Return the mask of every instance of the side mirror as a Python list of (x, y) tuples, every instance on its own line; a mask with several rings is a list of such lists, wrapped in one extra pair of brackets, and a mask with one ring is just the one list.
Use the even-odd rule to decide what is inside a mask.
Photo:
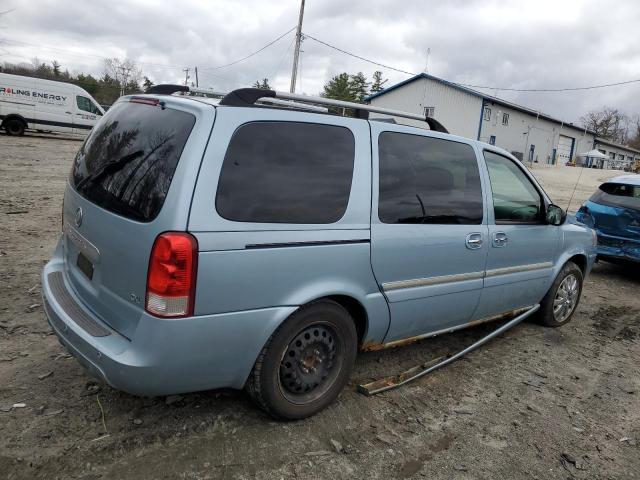
[(551, 225), (557, 226), (561, 225), (565, 222), (566, 218), (566, 212), (560, 207), (554, 204), (550, 204), (546, 210), (546, 222)]

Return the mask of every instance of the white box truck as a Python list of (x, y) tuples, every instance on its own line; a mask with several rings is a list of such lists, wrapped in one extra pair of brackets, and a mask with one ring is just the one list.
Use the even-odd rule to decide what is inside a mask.
[(104, 111), (90, 94), (80, 87), (73, 84), (10, 74), (0, 73), (0, 127), (9, 135), (21, 135), (28, 129), (65, 133), (87, 133), (97, 122), (104, 115)]

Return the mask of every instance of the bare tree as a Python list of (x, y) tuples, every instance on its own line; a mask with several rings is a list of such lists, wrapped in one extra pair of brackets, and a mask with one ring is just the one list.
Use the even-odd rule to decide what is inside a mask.
[(628, 116), (616, 109), (606, 107), (597, 111), (592, 111), (581, 117), (580, 121), (583, 126), (595, 132), (597, 136), (608, 139), (616, 143), (625, 144), (629, 137), (628, 133), (630, 124), (630, 120)]
[(140, 90), (139, 85), (142, 78), (142, 73), (141, 69), (133, 60), (127, 59), (122, 60), (114, 57), (106, 59), (104, 65), (105, 75), (115, 80), (121, 87), (121, 95), (134, 91)]
[(630, 120), (629, 137), (628, 145), (633, 148), (640, 149), (640, 115), (637, 114), (632, 116)]

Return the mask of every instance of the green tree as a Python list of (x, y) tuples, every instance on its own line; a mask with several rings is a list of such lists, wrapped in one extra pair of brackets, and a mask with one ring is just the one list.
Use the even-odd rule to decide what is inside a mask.
[(261, 83), (261, 81), (259, 80), (254, 83), (253, 87), (256, 88), (271, 90), (271, 87), (267, 78), (264, 78)]
[(144, 90), (146, 90), (154, 85), (154, 83), (146, 76), (144, 76), (142, 86)]
[(352, 94), (350, 75), (345, 72), (335, 76), (325, 84), (321, 96), (332, 99), (347, 101), (354, 101)]
[(382, 90), (385, 83), (387, 83), (388, 79), (383, 79), (383, 73), (380, 71), (375, 71), (373, 75), (373, 80), (370, 91), (372, 93), (376, 93)]
[(75, 84), (86, 90), (90, 94), (95, 97), (98, 92), (100, 88), (98, 80), (91, 75), (85, 75), (81, 73), (72, 81)]
[(56, 77), (60, 77), (61, 75), (61, 71), (60, 69), (61, 65), (55, 60), (52, 61), (52, 66), (53, 76)]
[(98, 82), (99, 86), (99, 90), (94, 97), (100, 104), (107, 105), (111, 105), (120, 95), (120, 83), (109, 75), (105, 74)]
[(368, 95), (368, 89), (370, 85), (366, 78), (362, 72), (358, 72), (358, 73), (354, 75), (350, 75), (349, 82), (349, 89), (352, 100), (358, 102), (362, 103)]

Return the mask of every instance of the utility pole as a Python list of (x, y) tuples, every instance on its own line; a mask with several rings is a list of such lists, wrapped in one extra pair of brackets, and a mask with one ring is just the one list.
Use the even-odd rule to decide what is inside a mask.
[(121, 83), (120, 96), (124, 96), (125, 94), (125, 89), (131, 69), (130, 67), (125, 67), (124, 65), (120, 65), (122, 66), (117, 67), (119, 71), (120, 69), (121, 79)]
[(296, 32), (296, 40), (294, 52), (292, 72), (291, 76), (290, 93), (295, 93), (296, 84), (298, 67), (300, 50), (301, 43), (302, 37), (302, 27), (304, 11), (305, 0), (301, 0), (301, 3), (299, 15), (299, 19)]
[(190, 68), (186, 68), (182, 70), (185, 72), (185, 86), (188, 86), (189, 74)]
[(429, 66), (430, 52), (430, 48), (427, 48), (426, 59), (424, 73), (429, 73)]
[(197, 65), (194, 70), (195, 70), (195, 81), (196, 87), (199, 87), (198, 74), (198, 72)]

